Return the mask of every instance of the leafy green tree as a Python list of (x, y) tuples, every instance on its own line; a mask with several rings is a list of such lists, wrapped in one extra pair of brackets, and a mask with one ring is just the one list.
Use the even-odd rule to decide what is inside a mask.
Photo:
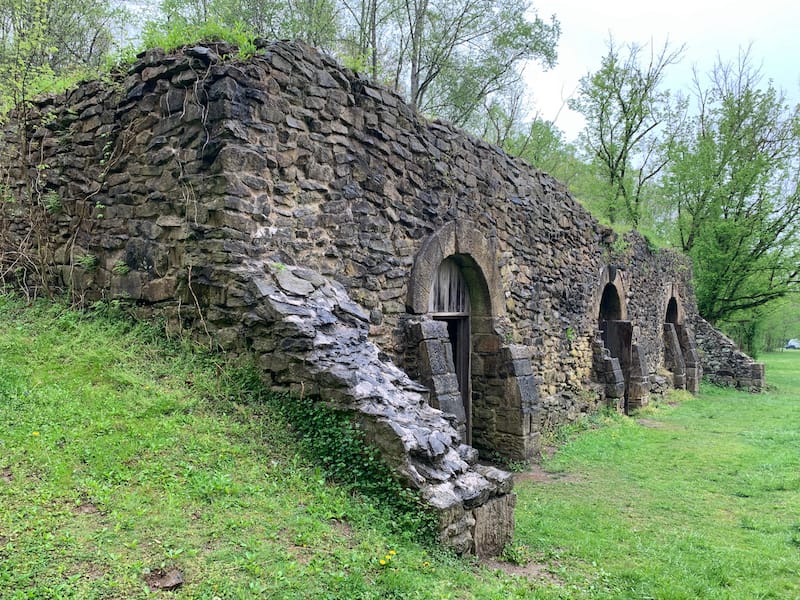
[(102, 64), (121, 38), (121, 26), (125, 13), (124, 7), (112, 5), (104, 0), (84, 0), (80, 2), (73, 0), (0, 0), (0, 98), (6, 107), (19, 104), (37, 93), (47, 90), (47, 85), (56, 78), (76, 70), (95, 70)]
[(46, 11), (46, 3), (40, 2), (4, 1), (0, 6), (0, 82), (3, 88), (0, 97), (4, 109), (21, 104), (38, 91), (35, 82), (42, 77), (51, 76), (53, 72), (47, 59), (53, 51), (47, 36)]
[(401, 36), (395, 59), (399, 75), (397, 83), (414, 107), (429, 115), (447, 119), (458, 125), (470, 127), (488, 99), (500, 94), (520, 78), (519, 68), (528, 60), (539, 60), (546, 66), (554, 66), (557, 57), (555, 48), (560, 34), (560, 25), (553, 15), (548, 23), (533, 14), (529, 3), (512, 0), (405, 0), (402, 13), (405, 21), (396, 24)]
[(697, 113), (686, 120), (669, 147), (669, 163), (664, 180), (664, 192), (672, 203), (680, 247), (693, 258), (699, 312), (711, 322), (741, 318), (743, 311), (750, 311), (798, 289), (800, 271), (800, 108), (790, 105), (770, 82), (763, 86), (760, 72), (751, 65), (748, 52), (743, 52), (735, 64), (718, 63), (703, 83), (696, 77)]
[(764, 314), (761, 326), (762, 333), (759, 345), (759, 350), (768, 351), (783, 348), (790, 339), (800, 339), (800, 293), (798, 294), (790, 294), (765, 306), (763, 310)]
[(667, 68), (680, 60), (684, 48), (670, 49), (668, 42), (658, 51), (652, 47), (630, 44), (620, 48), (611, 37), (608, 42), (608, 53), (602, 58), (600, 70), (582, 77), (577, 95), (568, 105), (586, 118), (586, 125), (579, 139), (601, 185), (594, 190), (600, 197), (603, 215), (611, 224), (622, 221), (637, 228), (643, 220), (648, 190), (667, 162), (660, 150), (664, 134), (662, 126), (670, 114), (670, 94), (661, 88)]
[(387, 26), (396, 20), (396, 14), (399, 9), (399, 3), (395, 1), (378, 2), (378, 0), (342, 0), (344, 37), (341, 42), (343, 59), (358, 70), (368, 72), (373, 80), (378, 80), (383, 74), (381, 70), (383, 66), (378, 57), (387, 55), (382, 45), (391, 39), (391, 31), (387, 30)]
[(789, 339), (800, 338), (800, 293), (790, 293), (785, 296), (760, 306), (747, 310), (738, 311), (726, 320), (716, 324), (728, 333), (743, 350), (755, 358), (761, 353), (783, 348)]
[(521, 89), (518, 94), (495, 97), (486, 107), (483, 128), (477, 132), (482, 138), (501, 147), (510, 154), (524, 159), (533, 166), (553, 176), (566, 185), (573, 186), (587, 167), (581, 162), (573, 145), (566, 142), (563, 133), (553, 122), (545, 120), (536, 114), (532, 120), (525, 120), (523, 113), (523, 93)]
[(296, 38), (326, 49), (332, 49), (339, 34), (337, 7), (334, 0), (202, 0), (198, 2), (191, 0), (164, 0), (160, 6), (160, 15), (146, 24), (145, 41), (156, 39), (164, 31), (177, 30), (187, 37), (186, 44), (196, 40), (188, 39), (194, 32), (201, 31), (205, 25), (212, 24), (218, 29), (245, 29), (253, 35), (279, 39)]

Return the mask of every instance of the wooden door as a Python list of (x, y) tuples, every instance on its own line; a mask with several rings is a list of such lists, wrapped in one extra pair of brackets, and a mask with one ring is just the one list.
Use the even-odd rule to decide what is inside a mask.
[(472, 444), (472, 426), (471, 345), (470, 306), (469, 290), (459, 266), (451, 257), (440, 263), (431, 291), (429, 306), (429, 312), (434, 319), (446, 321), (453, 357), (453, 363), (466, 418), (466, 444)]

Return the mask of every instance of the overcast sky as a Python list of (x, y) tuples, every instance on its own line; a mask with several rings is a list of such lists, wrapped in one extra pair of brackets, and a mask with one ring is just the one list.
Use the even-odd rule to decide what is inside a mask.
[(526, 77), (533, 96), (532, 100), (541, 117), (554, 121), (566, 134), (568, 140), (573, 140), (583, 125), (582, 117), (564, 107), (564, 100), (574, 93), (581, 76), (598, 68), (610, 32), (618, 44), (634, 42), (644, 44), (653, 40), (659, 49), (667, 39), (675, 47), (686, 44), (686, 51), (681, 64), (669, 68), (666, 86), (671, 89), (687, 88), (690, 84), (693, 63), (702, 72), (708, 71), (714, 64), (718, 55), (727, 60), (735, 60), (740, 49), (752, 44), (751, 56), (761, 66), (765, 79), (772, 79), (795, 103), (800, 101), (800, 2), (796, 0), (761, 0), (739, 3), (732, 0), (671, 0), (655, 4), (646, 0), (533, 0), (533, 7), (543, 19), (555, 14), (561, 24), (561, 36), (558, 46), (558, 66), (547, 73), (531, 65), (526, 70)]

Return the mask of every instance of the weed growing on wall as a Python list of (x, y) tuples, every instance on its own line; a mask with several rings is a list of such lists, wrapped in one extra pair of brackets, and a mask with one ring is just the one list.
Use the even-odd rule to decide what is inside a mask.
[(75, 264), (80, 267), (87, 271), (92, 272), (96, 270), (98, 266), (99, 262), (98, 257), (92, 254), (84, 254), (79, 256), (75, 260)]
[(145, 48), (161, 48), (168, 52), (196, 41), (222, 41), (230, 43), (238, 48), (237, 58), (245, 59), (255, 54), (257, 50), (253, 42), (254, 35), (244, 27), (239, 25), (230, 28), (210, 21), (199, 25), (186, 22), (182, 22), (163, 27), (150, 22), (146, 27), (143, 34), (143, 44)]

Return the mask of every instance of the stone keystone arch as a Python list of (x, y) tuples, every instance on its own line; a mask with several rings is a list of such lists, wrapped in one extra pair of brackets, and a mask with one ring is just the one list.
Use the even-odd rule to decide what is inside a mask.
[(475, 223), (469, 220), (460, 220), (447, 223), (429, 237), (423, 244), (416, 257), (412, 268), (407, 297), (407, 309), (409, 313), (419, 315), (427, 313), (431, 289), (436, 273), (443, 260), (454, 255), (465, 255), (470, 257), (478, 267), (485, 281), (485, 286), (475, 286), (476, 290), (481, 287), (485, 287), (485, 294), (478, 294), (485, 297), (471, 298), (473, 303), (480, 303), (476, 307), (481, 313), (497, 318), (505, 315), (505, 306), (501, 276), (497, 264), (494, 240), (486, 237)]
[(664, 284), (660, 305), (662, 314), (665, 315), (665, 322), (680, 324), (684, 324), (685, 318), (685, 311), (678, 286), (671, 282)]
[(702, 369), (694, 340), (694, 335), (685, 322), (685, 311), (678, 286), (671, 282), (665, 285), (660, 304), (663, 321), (663, 349), (664, 367), (672, 373), (673, 386), (678, 389), (686, 389), (694, 393), (699, 392), (699, 384), (702, 377)]
[[(530, 459), (539, 452), (540, 412), (537, 387), (533, 375), (530, 349), (524, 346), (506, 344), (497, 330), (497, 319), (505, 316), (505, 306), (501, 276), (498, 268), (493, 240), (487, 238), (476, 224), (467, 219), (444, 225), (423, 243), (414, 263), (407, 297), (408, 311), (413, 316), (408, 323), (408, 364), (416, 365), (415, 375), (431, 391), (431, 404), (449, 414), (464, 440), (478, 448), (514, 459)], [(459, 271), (449, 282), (462, 281), (468, 293), (467, 309), (443, 308), (432, 300), (432, 291), (441, 289), (443, 273)]]
[(603, 267), (600, 273), (598, 282), (595, 288), (592, 311), (589, 317), (594, 320), (598, 319), (600, 315), (607, 312), (608, 305), (605, 303), (614, 298), (614, 291), (618, 302), (618, 313), (615, 320), (628, 320), (627, 297), (627, 291), (625, 282), (623, 276), (623, 270), (615, 266), (609, 265)]

